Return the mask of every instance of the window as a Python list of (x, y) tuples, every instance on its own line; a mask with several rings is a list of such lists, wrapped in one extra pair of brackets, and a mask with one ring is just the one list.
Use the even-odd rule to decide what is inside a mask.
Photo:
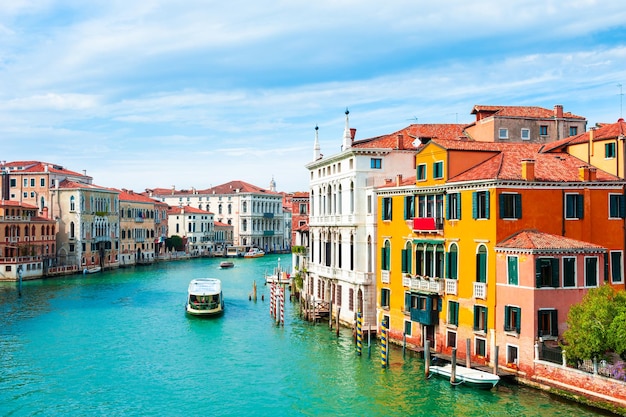
[(390, 260), (391, 256), (390, 247), (390, 241), (386, 240), (384, 245), (381, 249), (381, 270), (389, 271), (390, 267)]
[(458, 279), (458, 246), (454, 243), (452, 243), (449, 248), (449, 250), (446, 254), (447, 258), (446, 263), (446, 278), (451, 279)]
[(451, 193), (446, 195), (446, 218), (449, 220), (461, 220), (461, 193)]
[(485, 246), (481, 245), (478, 250), (476, 257), (476, 282), (486, 283), (487, 275), (487, 251)]
[(386, 288), (382, 288), (381, 291), (381, 300), (380, 304), (382, 308), (389, 308), (390, 292), (390, 290)]
[(25, 178), (23, 180), (23, 186), (26, 187), (28, 186), (28, 180), (29, 179)]
[(547, 136), (548, 134), (548, 126), (546, 125), (541, 125), (540, 128), (540, 136)]
[(72, 196), (70, 198), (70, 211), (75, 211), (75, 198), (76, 197)]
[(507, 256), (507, 281), (509, 285), (519, 285), (518, 261), (518, 256)]
[(409, 313), (411, 309), (412, 305), (412, 297), (410, 292), (408, 291), (406, 292), (405, 293), (404, 302), (404, 306), (403, 311), (407, 313)]
[(482, 338), (475, 338), (475, 355), (483, 357), (486, 357), (486, 339)]
[(613, 143), (609, 143), (605, 144), (605, 159), (612, 159), (616, 157), (616, 145), (613, 141)]
[(374, 169), (381, 169), (382, 167), (382, 159), (380, 158), (371, 158), (371, 168)]
[(578, 134), (578, 128), (575, 126), (570, 126), (569, 130), (569, 134), (570, 136), (574, 136)]
[(35, 187), (35, 178), (31, 178), (30, 181), (30, 185), (31, 187)]
[(594, 287), (598, 286), (598, 257), (585, 257), (585, 287)]
[(537, 258), (536, 263), (536, 282), (537, 288), (548, 287), (555, 287), (555, 288), (559, 286), (559, 264), (558, 259), (552, 258)]
[(443, 177), (443, 161), (433, 162), (433, 178), (438, 179), (444, 178)]
[(488, 191), (478, 191), (472, 193), (473, 201), (473, 219), (489, 219), (489, 195)]
[(392, 220), (392, 198), (390, 197), (384, 197), (382, 200), (382, 220)]
[(412, 322), (409, 320), (405, 320), (404, 323), (404, 334), (407, 336), (411, 336), (412, 334)]
[(500, 128), (499, 131), (499, 139), (508, 139), (508, 129), (504, 128)]
[(530, 129), (524, 128), (522, 128), (521, 131), (521, 139), (524, 140), (530, 140)]
[(459, 303), (454, 301), (448, 301), (448, 323), (449, 325), (458, 326)]
[(367, 197), (367, 213), (370, 214), (372, 213), (372, 197), (373, 196), (369, 195)]
[(516, 194), (504, 193), (500, 195), (499, 201), (500, 205), (500, 219), (519, 219), (522, 217), (521, 212), (521, 194)]
[(542, 310), (538, 310), (538, 336), (543, 338), (548, 337), (558, 337), (558, 315), (557, 310), (553, 309), (544, 309)]
[(417, 179), (418, 181), (422, 181), (426, 180), (426, 164), (419, 164), (417, 167), (417, 175), (416, 173)]
[(401, 265), (402, 273), (411, 273), (412, 269), (412, 250), (411, 243), (407, 243), (407, 249), (402, 249), (401, 254)]
[(613, 283), (623, 283), (623, 272), (622, 255), (622, 251), (610, 251), (611, 269), (611, 278)]
[(625, 200), (623, 194), (609, 194), (609, 218), (616, 219), (618, 218), (621, 219), (625, 217)]
[(487, 329), (487, 307), (478, 305), (474, 305), (474, 318), (473, 331), (484, 332), (486, 333)]
[(307, 204), (303, 203), (300, 203), (299, 206), (299, 214), (303, 215), (307, 214)]
[(517, 365), (518, 363), (518, 347), (514, 345), (508, 345), (507, 343), (506, 350), (506, 363), (509, 364)]
[(582, 219), (584, 212), (583, 199), (583, 195), (579, 194), (565, 194), (565, 219)]
[(572, 257), (563, 257), (563, 287), (576, 287), (576, 258)]
[(446, 342), (448, 347), (455, 348), (457, 347), (457, 336), (456, 332), (452, 331), (447, 331), (447, 335)]
[(511, 332), (520, 333), (521, 321), (521, 308), (517, 307), (509, 306), (505, 306), (505, 313), (504, 331)]
[(405, 201), (404, 210), (404, 219), (407, 220), (411, 219), (415, 217), (415, 196), (405, 196), (404, 203)]

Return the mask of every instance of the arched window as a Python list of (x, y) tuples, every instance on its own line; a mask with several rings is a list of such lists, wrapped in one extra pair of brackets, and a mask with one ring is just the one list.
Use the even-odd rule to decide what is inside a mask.
[(485, 283), (487, 282), (487, 250), (485, 246), (481, 244), (478, 248), (476, 256), (476, 282)]
[(391, 250), (390, 241), (386, 239), (383, 248), (381, 248), (381, 270), (389, 271), (390, 269), (391, 255)]
[(449, 248), (447, 255), (446, 266), (446, 278), (451, 279), (458, 279), (458, 247), (456, 243), (452, 243)]
[(72, 196), (70, 198), (70, 211), (75, 211), (75, 198), (76, 197)]
[(247, 213), (247, 202), (244, 201), (242, 204), (242, 211), (243, 213)]
[(412, 273), (412, 244), (409, 240), (407, 243), (406, 241), (405, 249), (402, 250), (401, 260), (402, 262), (402, 273)]

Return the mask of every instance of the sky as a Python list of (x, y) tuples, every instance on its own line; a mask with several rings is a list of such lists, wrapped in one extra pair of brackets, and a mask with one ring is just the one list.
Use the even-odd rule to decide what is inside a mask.
[(623, 99), (626, 92), (626, 10), (620, 1), (598, 0), (435, 1), (405, 0), (228, 1), (192, 0), (15, 0), (0, 2), (0, 161), (34, 160), (55, 163), (77, 172), (86, 171), (96, 185), (142, 191), (148, 188), (204, 189), (238, 179), (266, 188), (274, 178), (279, 192), (308, 191), (308, 172), (304, 166), (312, 160), (316, 125), (323, 155), (340, 153), (346, 108), (358, 140), (395, 132), (413, 123), (471, 123), (473, 105), (564, 106), (564, 110), (588, 119), (588, 128), (599, 122), (614, 122), (623, 116)]

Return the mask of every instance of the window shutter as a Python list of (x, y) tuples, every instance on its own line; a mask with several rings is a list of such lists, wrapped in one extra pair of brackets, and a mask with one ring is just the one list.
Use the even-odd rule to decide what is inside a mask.
[(449, 252), (449, 266), (450, 270), (449, 271), (450, 273), (449, 278), (453, 279), (457, 279), (458, 278), (457, 269), (457, 252)]
[(476, 282), (486, 283), (486, 254), (482, 253), (478, 253), (480, 254), (477, 254), (477, 273)]
[(583, 219), (584, 217), (584, 196), (581, 194), (577, 196), (576, 201), (577, 218), (579, 219)]
[(381, 270), (386, 270), (386, 251), (384, 245), (381, 249)]
[(499, 197), (499, 217), (502, 219), (506, 218), (505, 217), (505, 196), (504, 194), (500, 194)]
[(408, 252), (406, 249), (402, 249), (401, 252), (401, 261), (402, 267), (401, 272), (405, 273), (408, 272), (407, 263), (407, 258)]
[(461, 194), (460, 192), (456, 194), (457, 198), (457, 203), (456, 208), (457, 214), (456, 218), (459, 220), (461, 220)]
[(535, 265), (536, 285), (537, 288), (541, 288), (541, 260), (540, 258), (536, 258)]
[(517, 312), (516, 319), (515, 327), (516, 325), (516, 331), (519, 335), (521, 332), (521, 308), (516, 308)]
[(411, 293), (409, 292), (405, 292), (405, 298), (404, 303), (405, 307), (405, 311), (410, 311), (411, 303)]
[(619, 217), (621, 218), (625, 218), (626, 216), (626, 206), (625, 208), (626, 199), (624, 195), (619, 195), (618, 202), (619, 200)]
[(484, 329), (481, 330), (487, 331), (488, 327), (488, 308), (486, 307), (484, 307)]
[(449, 194), (447, 195), (446, 196), (446, 200), (445, 215), (447, 220), (449, 220), (451, 218), (450, 214), (450, 194)]
[(490, 193), (487, 191), (483, 192), (485, 193), (485, 218), (488, 219), (490, 218)]
[(552, 260), (551, 258), (552, 270), (552, 287), (558, 288), (559, 286), (560, 277), (559, 268), (559, 259), (553, 258)]
[(474, 322), (473, 324), (474, 330), (478, 330), (478, 322), (479, 324), (478, 315), (478, 306), (474, 306)]
[(505, 306), (504, 309), (504, 331), (508, 331), (510, 330), (509, 326), (511, 311), (511, 307), (509, 306)]
[(477, 219), (478, 217), (478, 193), (476, 192), (472, 192), (472, 213), (473, 219)]
[(551, 311), (550, 312), (551, 332), (551, 334), (549, 335), (553, 336), (558, 337), (558, 314), (557, 310), (553, 310)]
[(515, 212), (517, 220), (522, 218), (522, 203), (521, 196), (522, 195), (519, 194), (515, 195)]

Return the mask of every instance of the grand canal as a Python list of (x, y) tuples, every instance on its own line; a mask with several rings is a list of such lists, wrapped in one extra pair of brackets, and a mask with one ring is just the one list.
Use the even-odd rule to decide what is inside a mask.
[[(373, 341), (370, 352), (365, 346), (363, 356), (357, 356), (350, 331), (342, 330), (338, 336), (326, 326), (313, 326), (298, 317), (297, 304), (287, 304), (284, 327), (276, 326), (269, 313), (269, 289), (263, 286), (263, 274), (275, 267), (278, 255), (255, 259), (236, 259), (234, 269), (219, 270), (219, 259), (201, 259), (173, 262), (87, 275), (79, 275), (24, 283), (20, 298), (15, 283), (0, 283), (0, 415), (5, 416), (271, 416), (548, 416), (593, 416), (599, 412), (527, 388), (503, 384), (490, 391), (481, 391), (461, 386), (452, 388), (446, 380), (424, 378), (423, 360), (412, 355), (403, 356), (401, 348), (391, 348), (388, 369), (381, 370), (377, 345)], [(216, 319), (199, 319), (186, 316), (183, 308), (189, 279), (214, 276), (222, 280), (226, 303), (226, 315)], [(258, 284), (258, 302), (248, 300), (255, 280)], [(290, 256), (283, 254), (282, 265), (288, 264)]]

